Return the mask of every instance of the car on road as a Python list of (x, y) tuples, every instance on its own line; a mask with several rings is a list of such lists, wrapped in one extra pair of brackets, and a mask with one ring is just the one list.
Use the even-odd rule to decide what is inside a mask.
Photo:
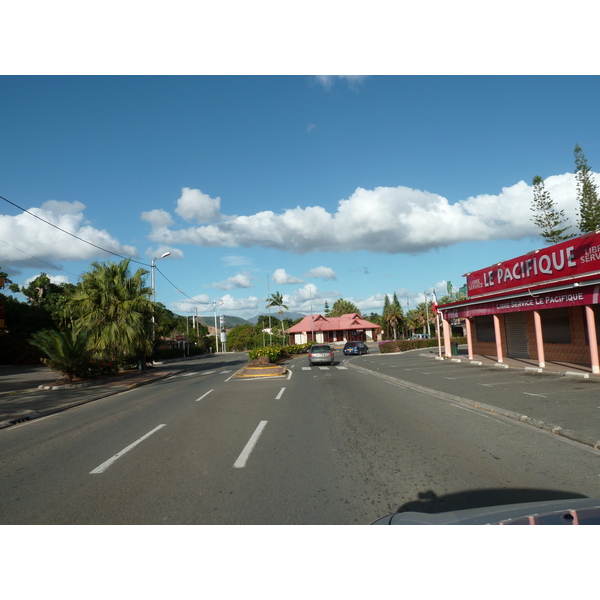
[(352, 341), (346, 343), (343, 349), (344, 355), (350, 355), (355, 354), (360, 355), (368, 353), (369, 349), (365, 343), (361, 341)]
[(431, 336), (428, 334), (413, 334), (410, 339), (413, 340), (422, 340), (431, 339)]
[(332, 365), (334, 362), (334, 350), (330, 345), (326, 344), (316, 344), (312, 346), (308, 355), (308, 360), (310, 365), (319, 364), (327, 364)]

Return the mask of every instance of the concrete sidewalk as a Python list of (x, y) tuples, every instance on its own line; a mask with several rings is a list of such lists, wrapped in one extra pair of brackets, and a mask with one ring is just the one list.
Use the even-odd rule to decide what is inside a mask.
[(145, 371), (126, 373), (106, 379), (69, 385), (58, 385), (58, 376), (49, 369), (38, 367), (3, 367), (0, 371), (0, 429), (25, 421), (49, 415), (76, 406), (131, 389), (156, 382), (178, 373), (185, 372), (181, 368), (175, 369), (166, 365), (158, 365)]
[[(465, 347), (459, 347), (458, 355), (441, 359), (447, 364), (456, 364), (457, 369), (466, 364), (469, 369), (498, 369), (498, 374), (507, 384), (516, 383), (525, 375), (542, 378), (539, 385), (547, 391), (549, 387), (561, 395), (530, 394), (526, 396), (504, 392), (491, 396), (475, 388), (465, 387), (469, 379), (463, 379), (463, 390), (458, 390), (450, 385), (423, 386), (418, 382), (399, 378), (392, 373), (385, 374), (352, 364), (351, 366), (416, 390), (459, 402), (469, 407), (507, 417), (600, 450), (600, 376), (591, 374), (591, 368), (580, 365), (547, 361), (545, 369), (540, 369), (536, 361), (527, 359), (505, 359), (499, 364), (494, 356), (475, 355), (470, 360)], [(439, 360), (437, 349), (429, 348), (410, 351), (431, 360)]]

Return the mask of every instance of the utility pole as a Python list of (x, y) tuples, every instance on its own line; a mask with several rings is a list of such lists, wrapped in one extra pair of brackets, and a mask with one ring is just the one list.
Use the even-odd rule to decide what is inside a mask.
[(426, 313), (427, 333), (430, 337), (430, 325), (428, 313), (428, 303), (427, 294), (428, 293), (424, 292), (425, 304)]
[(272, 328), (271, 319), (270, 302), (269, 302), (270, 298), (269, 276), (267, 273), (267, 278), (268, 296), (267, 301), (268, 299), (269, 304), (268, 309), (269, 322), (270, 342), (270, 346), (272, 346)]

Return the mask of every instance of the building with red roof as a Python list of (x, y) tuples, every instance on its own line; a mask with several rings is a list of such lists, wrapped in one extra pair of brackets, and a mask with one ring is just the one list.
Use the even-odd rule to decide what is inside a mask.
[(365, 320), (357, 312), (336, 317), (327, 317), (320, 314), (307, 316), (297, 324), (289, 328), (287, 332), (290, 336), (290, 344), (301, 344), (310, 342), (323, 343), (354, 341), (375, 341), (379, 339), (381, 334), (381, 326)]

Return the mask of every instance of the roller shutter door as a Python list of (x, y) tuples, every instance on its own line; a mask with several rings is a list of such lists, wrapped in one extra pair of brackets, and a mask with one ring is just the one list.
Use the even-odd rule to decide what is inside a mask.
[(517, 312), (515, 313), (504, 313), (504, 320), (507, 345), (507, 356), (513, 358), (530, 358), (528, 347), (526, 325), (525, 314)]

